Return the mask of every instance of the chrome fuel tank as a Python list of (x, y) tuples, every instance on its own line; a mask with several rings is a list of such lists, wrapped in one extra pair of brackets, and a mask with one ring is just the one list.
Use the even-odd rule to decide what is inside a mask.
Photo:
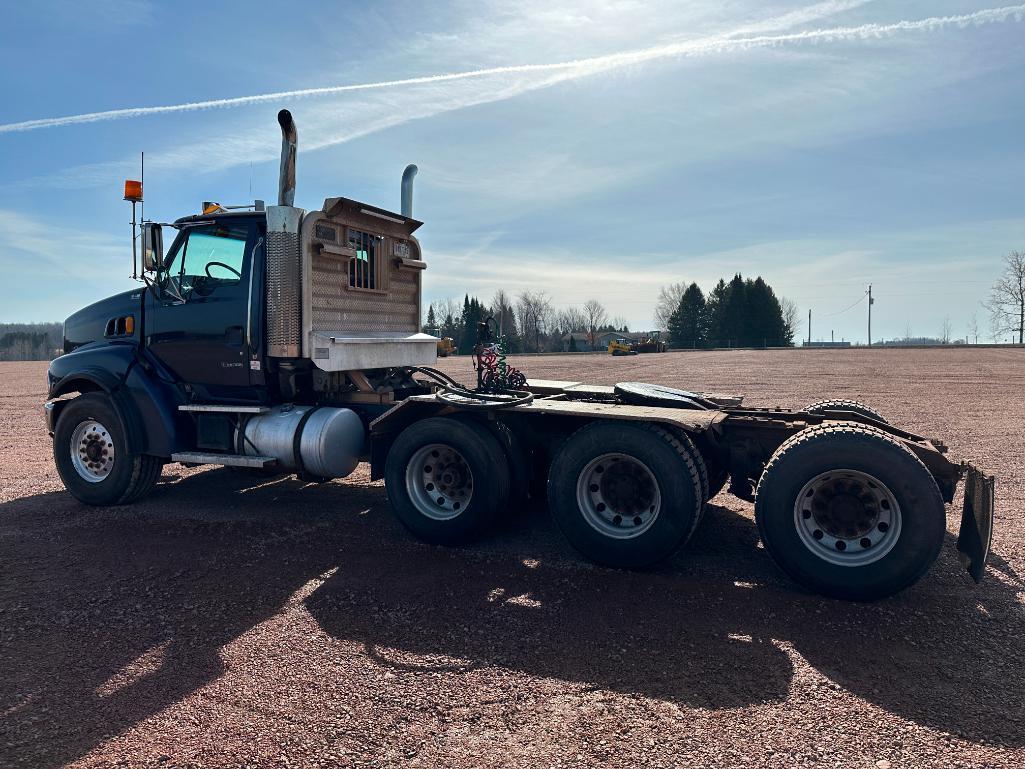
[(247, 420), (245, 427), (244, 454), (275, 457), (283, 468), (295, 470), (295, 436), (300, 429), (299, 449), (304, 469), (313, 475), (325, 478), (340, 478), (349, 475), (357, 465), (364, 450), (366, 435), (363, 423), (355, 412), (346, 408), (299, 406), (286, 405)]

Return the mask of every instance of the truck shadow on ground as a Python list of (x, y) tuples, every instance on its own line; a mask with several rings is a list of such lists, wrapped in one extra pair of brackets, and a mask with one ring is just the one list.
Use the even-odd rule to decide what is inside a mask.
[[(330, 636), (362, 644), (372, 662), (395, 671), (427, 669), (453, 676), (491, 666), (714, 710), (783, 701), (794, 695), (795, 652), (839, 686), (904, 718), (972, 740), (1025, 746), (1025, 710), (1020, 675), (1025, 646), (1020, 580), (995, 556), (996, 574), (977, 589), (966, 585), (949, 550), (921, 584), (894, 599), (864, 606), (807, 596), (780, 576), (761, 549), (751, 520), (715, 505), (686, 550), (658, 572), (630, 573), (590, 567), (569, 554), (543, 512), (534, 511), (479, 546), (448, 550), (416, 544), (393, 522), (382, 487), (329, 485), (304, 487), (295, 480), (257, 481), (220, 470), (163, 483), (151, 499), (123, 512), (84, 509), (61, 492), (1, 504), (0, 595), (4, 609), (0, 653), (6, 660), (0, 682), (0, 714), (3, 724), (0, 765), (60, 766), (217, 679), (225, 672), (219, 649), (274, 615), (311, 579), (335, 569), (333, 575), (304, 600), (311, 615)], [(68, 520), (58, 537), (36, 534), (32, 523), (40, 512)]]

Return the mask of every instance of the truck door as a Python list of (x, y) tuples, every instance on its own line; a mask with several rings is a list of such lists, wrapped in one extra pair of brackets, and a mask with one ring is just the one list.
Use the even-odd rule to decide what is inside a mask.
[(180, 233), (166, 259), (159, 300), (154, 300), (147, 324), (148, 349), (183, 381), (213, 397), (249, 398), (252, 322), (250, 316), (254, 252), (262, 242), (254, 220), (240, 217), (226, 217), (209, 223), (189, 227)]

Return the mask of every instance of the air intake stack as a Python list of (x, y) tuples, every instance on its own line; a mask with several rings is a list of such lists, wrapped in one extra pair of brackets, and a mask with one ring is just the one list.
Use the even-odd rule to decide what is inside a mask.
[(413, 181), (418, 172), (418, 167), (414, 164), (408, 164), (404, 170), (401, 182), (401, 206), (400, 211), (403, 217), (413, 219), (412, 205), (413, 207)]

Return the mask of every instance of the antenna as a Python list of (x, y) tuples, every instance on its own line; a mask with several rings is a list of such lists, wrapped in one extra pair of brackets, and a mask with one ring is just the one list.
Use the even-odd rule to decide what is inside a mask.
[[(140, 153), (140, 180), (143, 186), (143, 190), (145, 188), (144, 165), (144, 151)], [(144, 205), (144, 197), (140, 202), (140, 217), (141, 221), (145, 222)]]

